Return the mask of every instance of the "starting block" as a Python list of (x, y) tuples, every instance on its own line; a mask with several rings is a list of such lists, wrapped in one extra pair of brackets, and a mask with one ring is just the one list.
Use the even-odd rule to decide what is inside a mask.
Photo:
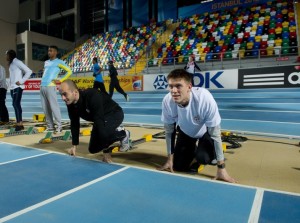
[(26, 135), (35, 134), (39, 132), (38, 130), (33, 127), (30, 127), (26, 130), (20, 131), (16, 131), (12, 128), (8, 131), (10, 132), (4, 133), (0, 133), (0, 138), (11, 136), (22, 135)]
[(66, 141), (71, 139), (71, 131), (67, 131), (63, 134), (65, 135), (59, 136), (54, 136), (53, 138), (52, 134), (54, 133), (50, 132), (47, 132), (47, 133), (44, 138), (39, 141), (39, 143), (45, 144), (49, 143), (53, 143), (55, 141), (60, 141), (58, 140)]
[(33, 117), (33, 121), (36, 122), (45, 122), (45, 114), (34, 114)]
[[(151, 134), (147, 134), (145, 135), (141, 138), (136, 140), (132, 140), (131, 142), (132, 148), (130, 150), (134, 149), (135, 146), (146, 142), (152, 141), (152, 136)], [(106, 149), (102, 151), (105, 153), (109, 153), (110, 152), (115, 153), (120, 151), (120, 148), (121, 146), (119, 142), (118, 144), (114, 144)]]
[[(39, 141), (39, 143), (45, 144), (49, 143), (53, 143), (55, 141), (60, 141), (58, 140), (66, 141), (71, 139), (72, 138), (71, 133), (72, 132), (68, 130), (66, 131), (65, 131), (64, 135), (60, 136), (54, 136), (53, 138), (53, 132), (47, 132), (47, 133), (44, 138)], [(91, 134), (91, 130), (87, 129), (80, 131), (80, 136), (90, 136)]]

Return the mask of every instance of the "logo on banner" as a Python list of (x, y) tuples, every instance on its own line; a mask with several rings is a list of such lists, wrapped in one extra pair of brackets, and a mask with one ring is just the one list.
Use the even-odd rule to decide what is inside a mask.
[(295, 72), (291, 73), (288, 77), (289, 84), (290, 83), (294, 85), (297, 84), (300, 84), (300, 73), (298, 72)]
[(153, 85), (155, 89), (166, 89), (168, 87), (168, 83), (166, 77), (163, 75), (158, 75), (155, 80), (153, 84)]
[(195, 73), (194, 76), (194, 82), (195, 86), (200, 87), (210, 88), (210, 85), (213, 84), (218, 88), (224, 88), (224, 86), (217, 80), (223, 73), (223, 71), (220, 71), (213, 75), (209, 72), (205, 72), (205, 74), (203, 75), (200, 73)]
[(276, 87), (280, 88), (291, 87), (300, 87), (300, 73), (295, 66), (291, 65), (286, 66), (279, 66), (275, 68), (273, 67), (258, 68), (250, 69), (240, 69), (239, 71), (238, 88), (269, 88)]

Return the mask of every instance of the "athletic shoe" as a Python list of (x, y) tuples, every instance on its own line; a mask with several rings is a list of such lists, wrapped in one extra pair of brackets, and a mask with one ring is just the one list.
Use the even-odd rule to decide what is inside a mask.
[(131, 149), (132, 145), (131, 147), (130, 133), (127, 129), (126, 131), (125, 129), (126, 135), (122, 141), (121, 140), (121, 145), (120, 150), (121, 152), (125, 152)]
[(211, 161), (211, 165), (217, 165), (217, 160), (215, 159)]
[(54, 134), (58, 134), (62, 133), (62, 129), (60, 128), (56, 128), (54, 132)]
[(52, 132), (56, 130), (53, 128), (46, 128), (44, 132)]
[(20, 131), (24, 130), (24, 126), (22, 125), (18, 125), (15, 127), (15, 131)]
[(128, 103), (129, 101), (129, 96), (130, 95), (126, 94), (125, 98)]
[(120, 126), (115, 129), (118, 131), (123, 131), (124, 130), (125, 132), (125, 128), (122, 126)]

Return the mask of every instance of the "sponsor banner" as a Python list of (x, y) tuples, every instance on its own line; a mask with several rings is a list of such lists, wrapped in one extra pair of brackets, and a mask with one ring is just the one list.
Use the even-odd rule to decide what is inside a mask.
[(300, 87), (300, 73), (298, 69), (297, 71), (297, 66), (279, 66), (277, 67), (258, 68), (248, 69), (240, 69), (239, 72), (238, 89), (252, 88), (279, 88), (296, 87)]
[[(119, 82), (124, 91), (143, 91), (143, 76), (141, 75), (136, 75), (134, 76), (118, 76)], [(92, 88), (94, 83), (94, 77), (70, 77), (69, 79), (73, 80), (77, 85), (79, 89), (83, 89)], [(40, 85), (41, 79), (30, 79), (25, 82), (25, 91), (39, 91), (40, 89)], [(108, 92), (109, 87), (110, 79), (109, 77), (103, 77), (105, 87)]]
[(238, 83), (238, 70), (236, 69), (233, 69), (229, 70), (224, 70), (208, 71), (204, 71), (198, 72), (194, 74), (194, 82), (195, 86), (201, 87), (209, 89), (237, 89)]
[(143, 87), (144, 91), (150, 91), (161, 90), (163, 91), (168, 90), (168, 85), (167, 80), (166, 78), (168, 74), (150, 74), (148, 75), (144, 75), (144, 83)]
[(183, 18), (191, 16), (191, 15), (200, 14), (207, 12), (212, 12), (220, 10), (228, 9), (236, 7), (246, 7), (251, 6), (256, 4), (260, 4), (270, 2), (273, 0), (215, 0), (213, 1), (208, 1), (206, 2), (204, 1), (201, 3), (189, 6), (186, 6), (178, 8), (178, 18)]
[[(219, 88), (226, 89), (237, 89), (238, 83), (238, 71), (237, 69), (233, 69), (231, 70), (209, 71), (198, 72), (194, 74), (194, 82), (195, 86), (201, 87), (209, 89), (221, 89)], [(144, 75), (144, 91), (167, 90), (168, 90), (167, 74), (158, 74), (154, 75)]]
[(29, 79), (24, 83), (25, 87), (24, 91), (38, 91), (40, 90), (40, 86), (41, 80), (39, 79)]

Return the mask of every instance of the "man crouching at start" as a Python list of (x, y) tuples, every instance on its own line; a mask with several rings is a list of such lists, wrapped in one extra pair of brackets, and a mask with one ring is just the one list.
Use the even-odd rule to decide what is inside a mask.
[[(75, 83), (71, 80), (66, 80), (61, 83), (60, 92), (63, 101), (66, 103), (71, 124), (72, 146), (67, 152), (71, 155), (76, 155), (76, 150), (79, 144), (80, 122), (80, 118), (81, 118), (87, 121), (93, 122), (93, 127), (91, 133), (89, 145), (89, 153), (97, 153), (107, 148), (112, 144), (120, 140), (121, 144), (120, 151), (125, 152), (131, 148), (130, 139), (130, 132), (122, 127), (120, 127), (124, 118), (124, 114), (122, 109), (116, 102), (111, 99), (109, 95), (95, 89), (79, 90)], [(111, 153), (104, 153), (103, 162), (111, 162)]]
[[(167, 161), (159, 170), (169, 170), (173, 173), (173, 168), (177, 171), (182, 171), (187, 172), (197, 170), (200, 165), (217, 165), (217, 170), (216, 179), (234, 183), (236, 181), (229, 175), (225, 168), (224, 156), (222, 146), (220, 127), (221, 119), (216, 102), (208, 90), (198, 87), (192, 87), (191, 80), (191, 75), (186, 71), (182, 69), (177, 69), (170, 72), (167, 78), (170, 92), (164, 98), (162, 104), (162, 121), (164, 125), (166, 133), (166, 140), (168, 157)], [(176, 142), (175, 141), (176, 131), (178, 132)]]

